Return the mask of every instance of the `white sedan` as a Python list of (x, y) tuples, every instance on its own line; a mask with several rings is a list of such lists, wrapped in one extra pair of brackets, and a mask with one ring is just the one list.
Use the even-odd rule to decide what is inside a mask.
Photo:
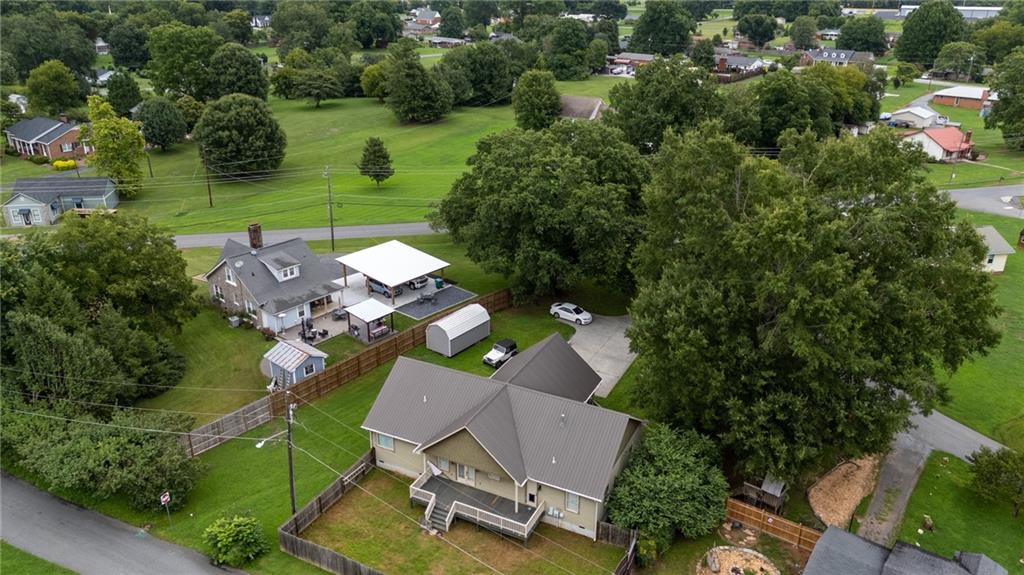
[(550, 309), (551, 315), (555, 318), (573, 322), (579, 325), (588, 325), (594, 320), (591, 314), (575, 304), (566, 302), (553, 303)]

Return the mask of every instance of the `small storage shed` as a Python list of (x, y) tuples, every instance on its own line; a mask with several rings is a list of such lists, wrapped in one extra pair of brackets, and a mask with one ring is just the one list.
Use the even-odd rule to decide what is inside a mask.
[(486, 309), (479, 304), (470, 304), (443, 318), (428, 325), (426, 329), (426, 347), (447, 357), (451, 357), (487, 337), (490, 333), (490, 318)]
[(287, 387), (324, 370), (327, 354), (313, 346), (300, 341), (281, 340), (263, 356), (263, 372), (272, 378), (278, 386)]

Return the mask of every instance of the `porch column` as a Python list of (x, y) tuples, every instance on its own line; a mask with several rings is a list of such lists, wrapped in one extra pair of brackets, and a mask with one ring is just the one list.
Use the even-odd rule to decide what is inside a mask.
[(343, 274), (343, 282), (345, 287), (348, 287), (347, 276), (348, 275), (347, 270), (347, 266), (346, 264), (342, 264)]
[(395, 305), (395, 288), (392, 286), (388, 286), (391, 294), (391, 298), (392, 306), (393, 308)]
[(515, 513), (519, 513), (518, 505), (519, 501), (518, 488), (518, 484), (513, 480), (515, 490), (514, 509)]

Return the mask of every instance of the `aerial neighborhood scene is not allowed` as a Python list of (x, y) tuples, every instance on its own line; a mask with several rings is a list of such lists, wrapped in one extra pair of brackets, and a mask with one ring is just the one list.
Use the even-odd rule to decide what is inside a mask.
[(373, 574), (1024, 575), (1024, 244), (1024, 0), (315, 0), (5, 0), (0, 3), (0, 508), (0, 573)]

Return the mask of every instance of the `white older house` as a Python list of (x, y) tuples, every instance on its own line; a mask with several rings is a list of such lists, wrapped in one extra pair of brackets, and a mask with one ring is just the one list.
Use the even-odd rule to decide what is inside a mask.
[(1001, 273), (1004, 271), (1008, 255), (1013, 254), (1014, 250), (1010, 245), (993, 226), (983, 226), (975, 229), (982, 237), (987, 248), (987, 253), (983, 264), (983, 268), (986, 272), (995, 273)]
[(912, 128), (922, 129), (934, 127), (938, 122), (938, 114), (930, 109), (918, 106), (902, 108), (891, 113), (891, 121), (898, 124), (904, 122)]

